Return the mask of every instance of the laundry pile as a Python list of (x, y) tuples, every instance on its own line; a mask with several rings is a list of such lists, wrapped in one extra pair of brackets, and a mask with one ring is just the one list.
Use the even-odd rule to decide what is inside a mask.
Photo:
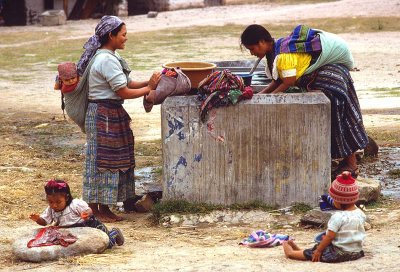
[(280, 245), (285, 241), (291, 240), (289, 236), (288, 235), (278, 234), (273, 234), (266, 232), (262, 230), (258, 230), (251, 233), (249, 237), (244, 239), (239, 245), (256, 248), (267, 248), (276, 246)]
[(240, 76), (235, 75), (226, 69), (222, 71), (216, 71), (211, 74), (200, 83), (198, 89), (198, 99), (202, 102), (200, 110), (200, 117), (203, 123), (205, 121), (208, 113), (211, 109), (223, 106), (235, 105), (237, 103), (241, 100), (246, 99), (251, 99), (253, 95), (253, 91), (251, 87), (245, 87), (243, 80)]

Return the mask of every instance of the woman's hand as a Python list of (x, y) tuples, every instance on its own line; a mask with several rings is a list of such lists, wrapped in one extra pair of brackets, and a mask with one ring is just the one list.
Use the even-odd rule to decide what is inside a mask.
[(259, 94), (265, 94), (273, 92), (279, 85), (274, 79), (268, 86), (258, 93)]
[(151, 90), (155, 90), (161, 78), (161, 73), (159, 72), (154, 72), (150, 79), (148, 83), (148, 87), (149, 86)]
[(292, 77), (290, 77), (282, 78), (282, 83), (271, 93), (273, 94), (285, 92), (289, 87), (295, 86), (296, 81), (296, 77), (294, 76)]

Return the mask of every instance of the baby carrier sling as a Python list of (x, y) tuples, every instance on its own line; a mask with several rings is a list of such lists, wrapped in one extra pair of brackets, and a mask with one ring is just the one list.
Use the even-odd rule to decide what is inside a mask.
[(85, 133), (85, 120), (87, 108), (88, 107), (89, 81), (90, 70), (92, 66), (97, 55), (103, 53), (107, 53), (116, 57), (119, 61), (123, 69), (123, 71), (127, 79), (127, 82), (129, 82), (129, 75), (131, 71), (128, 65), (124, 59), (119, 59), (114, 55), (108, 52), (98, 52), (93, 56), (85, 70), (76, 88), (71, 92), (62, 94), (64, 98), (61, 106), (63, 107), (63, 103), (65, 110), (67, 114), (80, 128), (83, 133)]

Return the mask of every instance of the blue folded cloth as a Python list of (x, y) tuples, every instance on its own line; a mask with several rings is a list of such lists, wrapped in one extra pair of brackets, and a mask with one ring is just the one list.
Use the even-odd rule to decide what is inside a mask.
[(319, 203), (320, 208), (322, 211), (333, 210), (337, 210), (337, 209), (334, 205), (333, 200), (328, 194), (324, 194), (320, 196)]

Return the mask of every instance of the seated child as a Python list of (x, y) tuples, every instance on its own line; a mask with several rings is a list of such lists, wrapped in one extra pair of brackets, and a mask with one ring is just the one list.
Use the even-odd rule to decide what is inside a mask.
[(56, 90), (61, 90), (62, 93), (68, 93), (74, 90), (78, 84), (79, 82), (79, 77), (77, 73), (77, 69), (75, 64), (72, 62), (63, 62), (58, 65), (58, 75), (56, 78), (56, 80), (54, 88)]
[(359, 259), (365, 255), (362, 249), (362, 243), (365, 237), (364, 225), (366, 218), (365, 214), (359, 209), (355, 205), (359, 197), (358, 187), (350, 172), (345, 171), (332, 182), (329, 193), (334, 202), (334, 206), (338, 209), (331, 217), (328, 223), (326, 233), (322, 238), (321, 242), (317, 244), (311, 249), (302, 250), (292, 241), (283, 242), (284, 253), (288, 258), (300, 260), (308, 260), (335, 263)]
[(104, 232), (109, 236), (109, 248), (113, 247), (116, 244), (120, 246), (124, 244), (124, 238), (121, 231), (117, 228), (112, 228), (110, 232), (105, 225), (94, 216), (91, 209), (85, 201), (78, 199), (74, 199), (71, 194), (69, 185), (65, 181), (59, 180), (49, 180), (45, 186), (46, 198), (49, 205), (41, 215), (37, 214), (31, 214), (30, 218), (38, 224), (44, 226), (54, 223), (55, 226), (62, 227), (90, 227), (99, 229)]

